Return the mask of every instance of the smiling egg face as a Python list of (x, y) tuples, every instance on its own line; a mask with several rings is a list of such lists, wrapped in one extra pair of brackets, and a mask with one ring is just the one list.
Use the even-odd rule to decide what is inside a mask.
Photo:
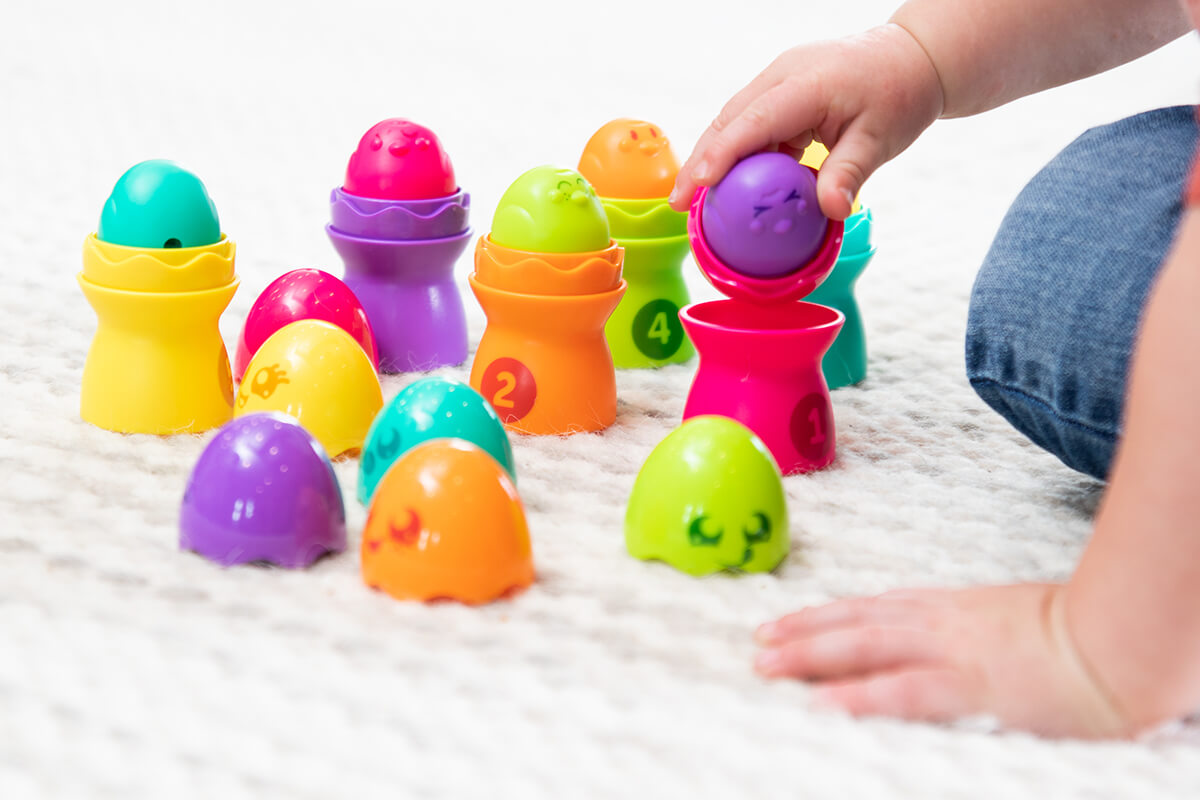
[(493, 457), (511, 476), (515, 476), (511, 443), (493, 406), (467, 384), (440, 377), (428, 377), (416, 381), (405, 388), (382, 410), (372, 424), (364, 446), (359, 470), (358, 497), (361, 502), (368, 503), (379, 482), (392, 464), (407, 451), (426, 441), (442, 438), (456, 438), (472, 442)]
[(531, 584), (534, 578), (530, 538), (522, 504), (508, 475), (492, 457), (474, 445), (458, 439), (438, 439), (419, 445), (402, 456), (384, 475), (372, 500), (362, 538), (361, 556), (363, 581), (368, 585), (401, 600), (451, 599), (470, 604), (486, 603)]
[(722, 417), (702, 416), (687, 421), (654, 448), (640, 471), (631, 494), (625, 524), (627, 550), (637, 559), (659, 559), (690, 575), (699, 576), (721, 571), (762, 572), (773, 570), (787, 555), (790, 541), (785, 498), (779, 470), (762, 441), (740, 423)]
[(779, 277), (803, 268), (819, 250), (829, 222), (820, 210), (816, 194), (816, 172), (782, 153), (759, 153), (736, 164), (722, 180), (708, 192), (701, 213), (701, 225), (705, 239), (713, 251), (729, 268), (748, 276), (763, 278)]
[(606, 215), (593, 187), (577, 171), (542, 165), (527, 171), (511, 184), (499, 201), (493, 220), (491, 238), (498, 245), (516, 250), (553, 253), (579, 253), (603, 250), (609, 247), (611, 239)]
[(438, 137), (429, 128), (402, 118), (385, 119), (371, 127), (363, 136), (348, 163), (343, 189), (348, 194), (382, 200), (417, 200), (438, 198), (454, 194), (458, 189), (453, 166)]
[(579, 169), (600, 196), (608, 198), (635, 199), (666, 198), (670, 193), (680, 166), (668, 139), (658, 126), (641, 120), (624, 118), (611, 121), (599, 129), (588, 142), (580, 160)]
[(190, 248), (215, 244), (222, 238), (216, 209), (204, 185), (197, 176), (168, 160), (148, 160), (131, 167), (118, 180), (103, 209), (97, 231), (97, 238), (107, 243), (140, 248)]

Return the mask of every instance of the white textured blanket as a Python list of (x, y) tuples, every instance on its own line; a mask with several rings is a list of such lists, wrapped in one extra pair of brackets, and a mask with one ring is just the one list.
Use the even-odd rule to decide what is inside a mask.
[[(618, 424), (602, 435), (514, 440), (540, 581), (521, 597), (480, 609), (395, 603), (361, 585), (356, 548), (365, 513), (353, 498), (356, 464), (337, 464), (350, 515), (351, 551), (301, 572), (247, 567), (224, 570), (177, 548), (176, 518), (184, 483), (207, 438), (118, 436), (78, 419), (79, 378), (95, 319), (74, 283), (81, 245), (114, 181), (129, 164), (154, 156), (174, 158), (203, 176), (238, 250), (242, 288), (221, 323), (230, 343), (260, 288), (286, 269), (313, 265), (341, 272), (323, 231), (329, 196), (360, 133), (381, 117), (406, 115), (431, 125), (448, 145), (480, 231), (513, 177), (539, 162), (573, 166), (591, 130), (613, 116), (644, 116), (664, 127), (683, 154), (727, 97), (787, 45), (855, 30), (886, 18), (890, 3), (589, 3), (255, 3), (230, 0), (182, 5), (139, 0), (118, 4), (10, 3), (0, 30), (0, 770), (0, 797), (716, 797), (1194, 797), (1200, 789), (1200, 729), (1186, 724), (1136, 744), (1052, 743), (1021, 735), (850, 718), (808, 710), (802, 684), (761, 682), (750, 671), (754, 625), (807, 603), (898, 587), (1060, 578), (1071, 571), (1102, 489), (1024, 442), (974, 397), (963, 376), (961, 345), (970, 281), (1007, 204), (1036, 168), (1086, 127), (1154, 106), (1195, 101), (1196, 44), (1188, 39), (1113, 74), (1021, 102), (982, 118), (941, 124), (871, 181), (863, 197), (876, 213), (879, 254), (859, 285), (872, 355), (868, 381), (834, 395), (840, 454), (832, 469), (786, 480), (795, 550), (778, 575), (697, 580), (626, 556), (620, 531), (624, 504), (641, 460), (678, 422), (692, 367), (620, 374)], [(688, 266), (696, 297), (716, 296)], [(474, 342), (484, 318), (468, 298)], [(386, 378), (387, 398), (411, 378)]]

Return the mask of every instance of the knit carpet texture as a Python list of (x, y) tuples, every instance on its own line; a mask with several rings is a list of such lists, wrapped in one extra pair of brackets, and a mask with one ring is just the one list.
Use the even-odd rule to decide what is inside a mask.
[[(475, 231), (486, 232), (497, 198), (516, 175), (541, 162), (573, 166), (592, 131), (613, 116), (650, 118), (670, 135), (682, 158), (725, 100), (784, 49), (799, 42), (848, 33), (887, 19), (892, 4), (745, 3), (737, 7), (613, 0), (584, 7), (568, 3), (212, 3), (181, 6), (140, 0), (119, 4), (8, 7), (0, 66), (0, 471), (0, 797), (549, 797), (1186, 797), (1200, 790), (1200, 725), (1179, 723), (1135, 743), (1054, 742), (997, 730), (985, 719), (944, 727), (812, 710), (804, 684), (762, 681), (751, 671), (754, 626), (810, 603), (909, 587), (1064, 579), (1085, 545), (1102, 488), (1027, 443), (976, 398), (964, 378), (962, 346), (970, 282), (1008, 203), (1041, 165), (1087, 127), (1160, 105), (1195, 102), (1197, 47), (1190, 37), (1119, 71), (1016, 103), (980, 118), (940, 123), (870, 181), (862, 198), (875, 211), (878, 254), (859, 284), (872, 358), (866, 382), (834, 393), (839, 458), (824, 472), (785, 479), (794, 549), (776, 574), (695, 578), (626, 555), (621, 522), (635, 474), (650, 450), (678, 424), (694, 365), (618, 373), (618, 422), (601, 435), (513, 438), (520, 487), (531, 529), (538, 580), (525, 594), (480, 608), (395, 602), (360, 582), (358, 548), (365, 511), (354, 498), (357, 462), (336, 463), (348, 511), (350, 550), (300, 571), (248, 566), (223, 569), (177, 547), (177, 515), (187, 476), (210, 436), (121, 436), (80, 421), (79, 380), (96, 319), (75, 285), (82, 247), (116, 178), (137, 160), (171, 157), (202, 176), (237, 247), (241, 288), (221, 323), (230, 351), (251, 302), (272, 278), (298, 266), (342, 270), (324, 233), (329, 198), (361, 133), (382, 117), (408, 116), (438, 131), (472, 200)], [(485, 319), (466, 286), (469, 254), (457, 266), (475, 343)], [(685, 267), (695, 299), (717, 298), (689, 259)], [(416, 377), (385, 376), (385, 400)], [(466, 379), (469, 364), (436, 373)]]

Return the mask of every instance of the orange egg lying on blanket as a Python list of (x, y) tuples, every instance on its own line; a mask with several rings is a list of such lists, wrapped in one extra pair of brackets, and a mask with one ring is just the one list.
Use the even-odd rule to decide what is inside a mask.
[(363, 582), (401, 600), (453, 599), (471, 605), (487, 603), (531, 584), (534, 577), (530, 540), (523, 507), (507, 471), (491, 456), (474, 444), (458, 439), (438, 439), (416, 446), (392, 465), (375, 489), (362, 539), (361, 553)]

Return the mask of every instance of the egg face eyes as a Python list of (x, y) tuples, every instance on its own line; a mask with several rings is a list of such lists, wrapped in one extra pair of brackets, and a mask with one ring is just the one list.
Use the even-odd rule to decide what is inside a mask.
[(753, 519), (751, 525), (745, 529), (744, 534), (748, 546), (751, 546), (769, 541), (772, 531), (772, 526), (770, 518), (764, 512), (754, 512)]
[(408, 519), (401, 525), (397, 525), (393, 519), (388, 522), (388, 537), (399, 546), (411, 546), (415, 545), (419, 537), (422, 528), (420, 517), (415, 510), (407, 508)]
[(400, 438), (396, 432), (391, 430), (385, 430), (382, 433), (378, 447), (378, 451), (382, 460), (390, 462), (396, 456), (399, 450)]
[(723, 528), (718, 528), (714, 533), (706, 533), (704, 529), (706, 521), (709, 519), (707, 515), (700, 515), (692, 521), (688, 529), (688, 537), (689, 543), (693, 546), (704, 546), (715, 547), (719, 544), (723, 536)]
[(400, 451), (401, 437), (395, 430), (385, 429), (379, 432), (377, 442), (373, 442), (373, 446), (363, 451), (362, 458), (362, 463), (364, 474), (374, 477), (377, 469), (384, 470), (393, 463)]
[(550, 200), (555, 203), (562, 203), (568, 201), (581, 206), (586, 204), (592, 195), (591, 188), (582, 177), (578, 177), (573, 184), (567, 180), (562, 180), (558, 182), (555, 189), (550, 194)]

